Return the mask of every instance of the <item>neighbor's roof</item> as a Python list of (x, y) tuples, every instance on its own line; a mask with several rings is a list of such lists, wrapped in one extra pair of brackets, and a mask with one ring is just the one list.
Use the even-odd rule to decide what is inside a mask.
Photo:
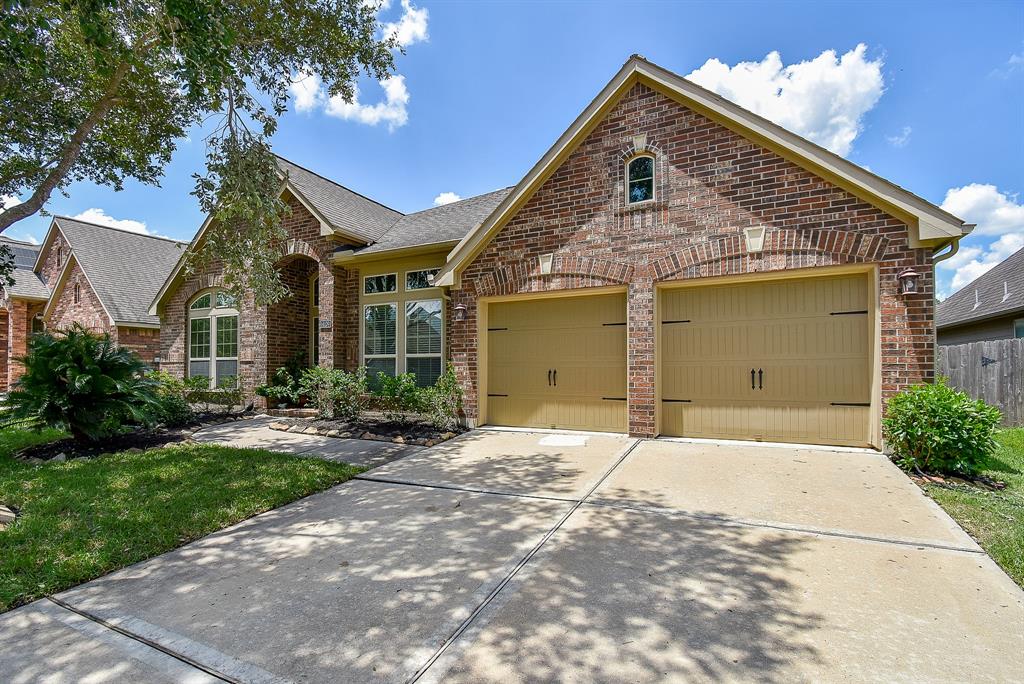
[(13, 270), (11, 274), (15, 284), (8, 286), (4, 286), (10, 296), (20, 298), (46, 300), (50, 295), (50, 291), (35, 272), (29, 268), (24, 268), (18, 267)]
[(33, 268), (41, 246), (37, 244), (12, 239), (4, 236), (0, 236), (0, 243), (6, 244), (11, 250), (14, 256), (16, 268)]
[(149, 305), (182, 254), (186, 244), (167, 238), (140, 234), (65, 217), (54, 217), (54, 223), (64, 235), (78, 264), (109, 315), (116, 324), (129, 324), (160, 325), (159, 317), (148, 313)]
[(392, 226), (377, 242), (355, 252), (360, 256), (368, 254), (424, 245), (458, 242), (478, 224), (491, 214), (513, 188), (509, 187), (403, 216), (396, 221)]
[(374, 242), (381, 238), (402, 214), (396, 211), (302, 167), (278, 155), (279, 166), (288, 174), (288, 183), (314, 210), (336, 230), (369, 243)]
[(436, 282), (441, 285), (457, 285), (460, 273), (593, 129), (629, 89), (639, 82), (652, 88), (808, 170), (907, 223), (911, 230), (912, 246), (942, 247), (970, 232), (970, 226), (937, 206), (798, 135), (700, 86), (637, 55), (632, 55), (614, 77), (483, 223), (468, 234), (450, 253), (447, 264), (438, 275)]
[(936, 324), (938, 328), (947, 328), (971, 322), (1008, 314), (1020, 310), (1024, 310), (1024, 249), (1021, 249), (939, 304), (936, 313)]

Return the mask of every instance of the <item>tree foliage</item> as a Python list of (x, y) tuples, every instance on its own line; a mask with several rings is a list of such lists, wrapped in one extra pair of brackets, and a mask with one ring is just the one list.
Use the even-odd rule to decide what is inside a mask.
[(282, 181), (268, 143), (287, 104), (289, 86), (296, 74), (317, 73), (331, 94), (352, 99), (354, 83), (362, 72), (381, 80), (393, 70), (394, 37), (379, 37), (378, 4), (361, 0), (6, 0), (0, 20), (0, 195), (18, 195), (24, 202), (0, 208), (0, 231), (41, 210), (54, 191), (63, 191), (73, 182), (88, 181), (121, 189), (127, 178), (156, 185), (179, 140), (213, 114), (220, 121), (208, 139), (207, 171), (196, 175), (195, 193), (203, 210), (213, 216), (198, 262), (216, 252), (234, 289), (252, 288), (260, 304), (279, 298), (284, 292), (273, 266), (283, 207), (276, 197)]

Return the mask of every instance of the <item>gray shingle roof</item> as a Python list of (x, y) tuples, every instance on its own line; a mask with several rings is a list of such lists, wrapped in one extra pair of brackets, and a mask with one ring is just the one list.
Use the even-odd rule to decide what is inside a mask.
[(403, 216), (375, 243), (356, 252), (360, 254), (374, 253), (400, 248), (461, 240), (475, 226), (489, 216), (511, 191), (510, 187)]
[(336, 229), (369, 243), (380, 239), (403, 214), (352, 191), (337, 183), (321, 176), (278, 156), (279, 163), (282, 169), (287, 172), (289, 181), (302, 196)]
[(6, 244), (11, 250), (15, 259), (15, 267), (22, 268), (33, 268), (41, 246), (39, 245), (0, 236), (0, 243)]
[(57, 216), (55, 222), (66, 238), (74, 256), (101, 301), (116, 323), (135, 323), (159, 325), (159, 318), (148, 313), (150, 304), (183, 253), (186, 243), (158, 237), (140, 234)]
[(1024, 310), (1024, 249), (1021, 249), (939, 304), (937, 308), (936, 319), (937, 327), (944, 328), (1010, 313), (1019, 310)]
[(18, 267), (11, 273), (14, 283), (12, 286), (4, 286), (10, 296), (15, 297), (41, 299), (48, 299), (50, 295), (50, 291), (35, 272), (30, 268), (22, 268)]

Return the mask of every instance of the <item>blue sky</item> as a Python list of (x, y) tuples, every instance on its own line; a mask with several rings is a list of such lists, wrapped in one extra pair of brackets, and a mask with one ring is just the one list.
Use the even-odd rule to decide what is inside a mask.
[[(384, 85), (364, 80), (356, 104), (331, 103), (315, 90), (315, 74), (295, 88), (302, 110), (287, 113), (273, 142), (278, 153), (399, 210), (412, 211), (429, 207), (445, 192), (467, 197), (517, 183), (633, 52), (695, 79), (936, 203), (979, 225), (957, 257), (940, 268), (940, 291), (947, 295), (1024, 244), (1024, 4), (1011, 2), (929, 3), (742, 3), (448, 2), (391, 0), (380, 18), (406, 44), (406, 54), (397, 56), (397, 78)], [(70, 187), (70, 197), (55, 196), (46, 208), (53, 213), (138, 222), (118, 225), (188, 240), (202, 221), (191, 191), (191, 175), (203, 165), (202, 133), (198, 131), (180, 144), (160, 188), (128, 183), (122, 193), (82, 183)], [(7, 230), (9, 237), (42, 239), (50, 219), (35, 216)]]

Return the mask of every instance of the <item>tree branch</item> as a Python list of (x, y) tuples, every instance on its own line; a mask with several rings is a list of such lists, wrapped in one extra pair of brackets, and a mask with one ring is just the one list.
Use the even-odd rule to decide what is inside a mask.
[(38, 212), (49, 199), (53, 191), (60, 183), (76, 162), (87, 139), (96, 127), (117, 103), (117, 93), (130, 68), (129, 62), (121, 62), (113, 73), (102, 96), (98, 100), (88, 115), (78, 126), (64, 147), (57, 163), (36, 189), (28, 200), (0, 212), (0, 233), (15, 223)]

